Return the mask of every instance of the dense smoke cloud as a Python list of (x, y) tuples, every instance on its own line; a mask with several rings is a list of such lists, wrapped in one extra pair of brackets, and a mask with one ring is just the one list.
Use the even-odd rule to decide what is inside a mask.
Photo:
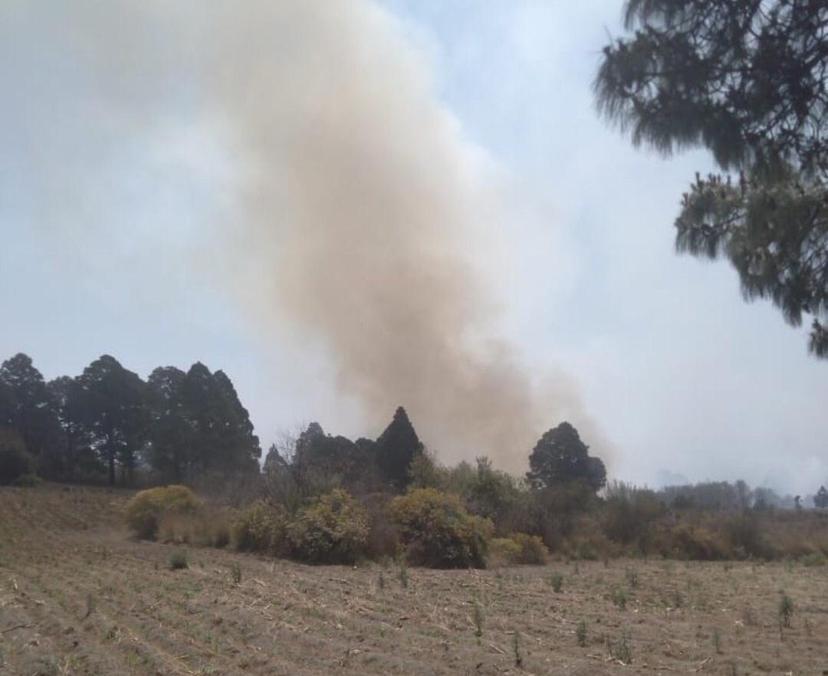
[(80, 132), (112, 146), (130, 138), (158, 138), (161, 129), (181, 128), (183, 119), (213, 132), (228, 165), (217, 180), (233, 195), (199, 232), (198, 255), (209, 252), (215, 282), (235, 296), (258, 331), (289, 323), (298, 334), (320, 342), (330, 356), (341, 392), (359, 401), (372, 432), (388, 419), (396, 404), (404, 404), (426, 442), (439, 450), (446, 461), (488, 453), (502, 467), (519, 470), (539, 433), (567, 417), (580, 426), (588, 443), (598, 441), (567, 380), (534, 373), (521, 362), (519, 351), (498, 334), (498, 314), (491, 292), (497, 282), (484, 266), (508, 240), (508, 217), (500, 206), (498, 176), (483, 152), (463, 137), (461, 128), (435, 95), (426, 61), (387, 11), (366, 0), (261, 0), (168, 6), (161, 2), (68, 3), (63, 13), (13, 4), (6, 18), (44, 20), (44, 41), (62, 45), (66, 55), (88, 74), (83, 108), (92, 108), (91, 125), (107, 123), (102, 136), (83, 127)]

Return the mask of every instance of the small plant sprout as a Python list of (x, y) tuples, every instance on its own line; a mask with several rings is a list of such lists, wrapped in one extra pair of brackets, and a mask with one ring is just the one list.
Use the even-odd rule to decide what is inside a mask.
[(613, 590), (612, 596), (612, 600), (615, 606), (621, 610), (625, 610), (627, 603), (627, 592), (622, 588), (618, 587)]
[(630, 643), (628, 634), (625, 632), (617, 641), (609, 643), (609, 649), (610, 657), (624, 665), (629, 665), (633, 662), (632, 649)]
[(484, 611), (479, 601), (476, 598), (473, 602), (473, 620), (475, 627), (475, 635), (478, 639), (482, 637), (483, 633), (484, 619)]
[(560, 593), (562, 589), (563, 577), (560, 573), (553, 573), (549, 579), (549, 583), (555, 593)]
[(578, 624), (576, 630), (576, 634), (577, 644), (581, 647), (585, 647), (587, 644), (587, 626), (585, 620), (581, 620)]
[(513, 634), (513, 639), (512, 643), (515, 665), (518, 668), (522, 668), (523, 664), (523, 658), (521, 648), (520, 634), (516, 629)]
[(399, 579), (400, 583), (403, 588), (407, 588), (409, 581), (408, 571), (406, 563), (404, 559), (401, 559), (399, 565)]
[(791, 621), (795, 610), (793, 601), (786, 593), (782, 592), (779, 604), (778, 611), (780, 627), (789, 628), (791, 625)]

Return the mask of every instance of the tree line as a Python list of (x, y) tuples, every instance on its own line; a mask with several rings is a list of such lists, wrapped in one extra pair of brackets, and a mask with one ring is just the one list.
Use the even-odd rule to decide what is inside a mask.
[(20, 352), (0, 365), (0, 445), (4, 449), (0, 460), (0, 482), (16, 474), (34, 474), (52, 480), (133, 485), (138, 471), (155, 482), (189, 482), (206, 473), (258, 472), (261, 449), (252, 424), (228, 376), (221, 370), (213, 372), (198, 361), (186, 372), (171, 366), (155, 368), (146, 381), (107, 354), (90, 363), (78, 377), (62, 376), (47, 382), (28, 356)]

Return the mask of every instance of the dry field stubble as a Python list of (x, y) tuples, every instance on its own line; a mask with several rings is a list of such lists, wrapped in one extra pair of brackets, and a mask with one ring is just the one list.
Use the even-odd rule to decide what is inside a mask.
[[(796, 564), (702, 563), (625, 561), (553, 563), (548, 566), (468, 571), (407, 570), (406, 585), (398, 567), (369, 564), (363, 567), (313, 567), (210, 549), (187, 549), (187, 569), (170, 570), (172, 546), (131, 541), (118, 514), (128, 494), (102, 490), (46, 486), (38, 489), (0, 489), (0, 674), (219, 674), (438, 673), (512, 674), (692, 673), (725, 674), (773, 673), (828, 674), (828, 568)], [(780, 626), (779, 609), (782, 589), (795, 603), (789, 627)]]

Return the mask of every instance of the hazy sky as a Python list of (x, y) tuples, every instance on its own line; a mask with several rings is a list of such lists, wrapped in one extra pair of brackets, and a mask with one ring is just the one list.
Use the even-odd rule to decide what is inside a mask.
[[(668, 159), (637, 149), (595, 115), (590, 86), (603, 44), (620, 30), (621, 0), (569, 3), (522, 0), (388, 0), (377, 5), (354, 0), (353, 4), (330, 2), (344, 16), (364, 4), (368, 13), (342, 25), (368, 54), (402, 53), (403, 70), (415, 62), (415, 76), (372, 81), (375, 103), (426, 107), (452, 128), (450, 142), (496, 177), (498, 216), (481, 237), (497, 241), (490, 249), (468, 246), (469, 257), (498, 310), (494, 334), (507, 341), (530, 377), (557, 381), (573, 398), (535, 401), (549, 428), (580, 406), (610, 460), (612, 476), (656, 485), (670, 472), (692, 480), (739, 477), (787, 491), (810, 492), (828, 479), (826, 363), (807, 356), (805, 331), (788, 327), (770, 303), (744, 303), (730, 266), (674, 255), (672, 226), (680, 197), (696, 171), (711, 168), (705, 153), (691, 153)], [(197, 359), (231, 376), (266, 448), (279, 429), (316, 419), (330, 432), (374, 436), (379, 430), (358, 399), (343, 393), (342, 370), (324, 336), (296, 331), (289, 319), (262, 327), (217, 278), (258, 277), (262, 256), (248, 270), (239, 255), (247, 229), (232, 226), (245, 212), (234, 208), (246, 199), (241, 169), (220, 118), (207, 113), (199, 73), (221, 65), (204, 63), (199, 31), (175, 33), (201, 6), (197, 3), (152, 3), (136, 24), (138, 2), (12, 2), (0, 7), (0, 78), (5, 94), (0, 116), (0, 357), (26, 351), (47, 378), (76, 373), (104, 352), (145, 377), (157, 365), (187, 366)], [(290, 59), (320, 60), (325, 52), (307, 28), (272, 77), (264, 57), (243, 94), (280, 101), (287, 72), (312, 72), (324, 93), (309, 102), (337, 113), (345, 67), (292, 64)], [(245, 45), (247, 29), (266, 36), (272, 19), (275, 43), (292, 31), (290, 10), (254, 15), (259, 4), (234, 3), (251, 13), (222, 34)], [(392, 170), (397, 160), (385, 155), (375, 168), (377, 178)], [(280, 211), (279, 193), (268, 193), (267, 209)], [(417, 96), (402, 96), (394, 88), (417, 85)], [(264, 117), (262, 129), (292, 123)], [(250, 60), (231, 77), (245, 79)], [(261, 291), (247, 286), (254, 308)], [(402, 402), (387, 401), (387, 419)], [(297, 21), (320, 20), (297, 11)], [(428, 444), (429, 428), (417, 428)]]

